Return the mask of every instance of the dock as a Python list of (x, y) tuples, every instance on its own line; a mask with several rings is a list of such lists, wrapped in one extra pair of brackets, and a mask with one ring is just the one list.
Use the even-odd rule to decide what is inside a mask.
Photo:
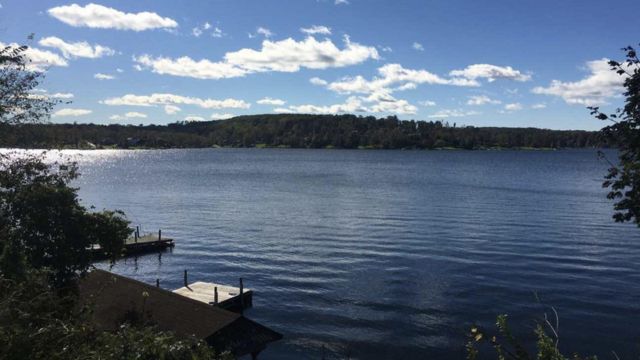
[(235, 312), (240, 312), (252, 306), (253, 290), (244, 288), (242, 278), (240, 278), (240, 287), (198, 281), (187, 285), (185, 270), (185, 286), (172, 291), (175, 293), (206, 304), (218, 307)]
[[(156, 252), (164, 251), (175, 246), (174, 240), (171, 238), (166, 238), (162, 236), (162, 232), (160, 229), (157, 234), (153, 234), (139, 235), (139, 231), (137, 228), (133, 236), (126, 239), (123, 249), (123, 256), (132, 256)], [(106, 256), (99, 245), (95, 244), (90, 249), (94, 256), (100, 258)]]

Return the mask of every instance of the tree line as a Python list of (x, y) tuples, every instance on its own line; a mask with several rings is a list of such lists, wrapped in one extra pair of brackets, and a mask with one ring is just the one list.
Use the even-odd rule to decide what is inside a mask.
[(376, 118), (372, 116), (338, 115), (271, 114), (261, 115), (241, 116), (226, 120), (202, 122), (179, 122), (166, 125), (143, 125), (50, 124), (34, 123), (15, 125), (6, 123), (0, 125), (0, 147), (27, 148), (84, 148), (88, 147), (109, 148), (200, 148), (215, 146), (226, 147), (262, 147), (372, 149), (433, 149), (446, 148), (469, 149), (510, 148), (570, 148), (605, 147), (611, 144), (598, 132), (575, 130), (553, 130), (533, 128), (515, 128), (458, 126), (440, 121), (403, 121), (394, 116)]

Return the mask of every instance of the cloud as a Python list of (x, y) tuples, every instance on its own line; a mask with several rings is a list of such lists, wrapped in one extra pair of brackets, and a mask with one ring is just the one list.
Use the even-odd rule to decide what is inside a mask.
[(138, 112), (128, 112), (123, 115), (113, 115), (108, 118), (111, 120), (117, 120), (115, 121), (121, 120), (125, 120), (135, 118), (145, 118), (149, 117), (146, 114)]
[(67, 108), (63, 108), (63, 109), (58, 110), (52, 114), (52, 117), (75, 117), (87, 115), (92, 113), (92, 110), (84, 109)]
[(222, 120), (232, 118), (236, 116), (236, 115), (228, 113), (214, 113), (211, 115), (211, 119), (214, 120)]
[(522, 104), (518, 103), (509, 103), (504, 106), (504, 110), (510, 112), (522, 110), (523, 108)]
[(428, 100), (423, 101), (419, 102), (420, 105), (426, 107), (432, 107), (437, 105), (436, 102)]
[(530, 107), (533, 109), (543, 109), (547, 107), (547, 105), (543, 103), (537, 103), (539, 104), (534, 104)]
[(301, 113), (324, 114), (357, 113), (381, 113), (404, 114), (415, 114), (418, 108), (404, 100), (395, 98), (387, 93), (375, 93), (366, 97), (358, 96), (350, 96), (343, 104), (323, 105), (314, 105), (310, 104), (300, 105), (293, 105), (286, 108), (276, 108), (273, 112), (284, 113)]
[(352, 42), (345, 35), (344, 42), (344, 48), (340, 49), (329, 39), (319, 41), (310, 35), (305, 40), (297, 41), (291, 38), (279, 41), (264, 40), (260, 50), (249, 49), (245, 48), (235, 52), (226, 53), (223, 60), (215, 62), (205, 59), (197, 61), (186, 56), (175, 59), (145, 55), (133, 58), (140, 68), (147, 68), (156, 73), (203, 79), (216, 79), (240, 77), (253, 73), (264, 72), (296, 72), (303, 68), (316, 69), (321, 69), (343, 67), (357, 64), (370, 59), (379, 59), (378, 51), (373, 47), (368, 47)]
[(219, 109), (226, 108), (247, 109), (251, 105), (242, 100), (232, 99), (217, 100), (213, 99), (204, 99), (193, 97), (188, 97), (165, 93), (155, 93), (151, 95), (140, 95), (128, 94), (121, 97), (110, 98), (100, 102), (106, 105), (119, 106), (123, 105), (134, 106), (147, 106), (170, 105), (192, 105), (208, 109)]
[(263, 105), (268, 105), (281, 106), (285, 104), (285, 101), (284, 101), (280, 99), (274, 99), (269, 97), (265, 97), (265, 98), (258, 100), (257, 103)]
[(264, 36), (265, 38), (269, 38), (273, 36), (274, 34), (268, 28), (262, 27), (258, 27), (256, 30), (256, 34)]
[(169, 115), (171, 115), (176, 114), (176, 113), (181, 111), (181, 108), (177, 106), (173, 105), (165, 105), (164, 108), (165, 113)]
[(480, 113), (476, 111), (467, 111), (460, 109), (443, 109), (433, 114), (428, 116), (430, 118), (439, 118), (460, 117), (464, 117), (468, 116), (479, 115)]
[(393, 49), (391, 47), (387, 46), (379, 46), (380, 50), (383, 52), (393, 52)]
[(194, 115), (189, 115), (184, 118), (184, 121), (191, 122), (203, 121), (205, 120), (203, 117)]
[(74, 27), (82, 27), (125, 30), (141, 31), (160, 28), (171, 29), (178, 27), (178, 23), (174, 20), (170, 18), (161, 16), (152, 12), (126, 13), (115, 9), (96, 4), (91, 3), (83, 7), (76, 4), (55, 7), (48, 10), (49, 15), (65, 23)]
[(347, 0), (335, 0), (334, 4), (337, 5), (347, 5), (351, 3)]
[(567, 104), (577, 104), (587, 106), (592, 106), (606, 104), (608, 99), (620, 95), (624, 91), (623, 84), (628, 75), (619, 75), (610, 69), (608, 63), (609, 59), (603, 58), (604, 59), (590, 61), (585, 64), (589, 75), (583, 79), (575, 82), (564, 82), (554, 79), (548, 87), (536, 87), (532, 89), (532, 93), (539, 94), (557, 96), (562, 98)]
[(94, 73), (94, 78), (98, 79), (99, 80), (111, 80), (115, 79), (115, 77), (111, 75), (100, 73), (96, 73), (95, 75)]
[(82, 42), (68, 43), (61, 39), (56, 37), (45, 37), (38, 42), (40, 46), (55, 48), (62, 52), (63, 56), (68, 59), (81, 57), (84, 58), (99, 58), (105, 56), (111, 56), (115, 54), (114, 50), (108, 47), (100, 45), (91, 45), (87, 42)]
[[(57, 54), (47, 50), (43, 50), (36, 48), (30, 47), (22, 54), (30, 61), (26, 66), (26, 68), (31, 71), (46, 71), (49, 67), (56, 66), (64, 67), (68, 66), (68, 62), (64, 58)], [(22, 45), (15, 43), (6, 44), (0, 41), (0, 49), (8, 46), (16, 48)]]
[(43, 89), (33, 89), (31, 95), (30, 93), (30, 97), (34, 98), (49, 99), (58, 99), (65, 100), (72, 99), (75, 95), (71, 93), (59, 93), (61, 92), (49, 94), (47, 90)]
[(412, 44), (412, 48), (415, 50), (419, 51), (423, 51), (425, 50), (422, 44), (418, 43), (419, 42), (415, 42)]
[[(454, 78), (454, 79), (443, 78), (426, 70), (405, 69), (401, 64), (388, 64), (378, 68), (378, 76), (369, 81), (361, 76), (343, 78), (342, 80), (327, 84), (327, 88), (335, 92), (346, 94), (356, 93), (369, 94), (381, 91), (391, 92), (395, 90), (402, 90), (413, 89), (418, 84), (434, 84), (460, 86), (479, 86), (479, 83), (472, 80)], [(396, 89), (392, 89), (395, 85)]]
[(331, 35), (331, 30), (330, 28), (325, 26), (314, 25), (308, 28), (300, 28), (300, 31), (309, 35), (321, 34), (324, 35)]
[(492, 99), (485, 95), (477, 95), (473, 96), (469, 96), (469, 100), (467, 101), (467, 105), (479, 106), (487, 104), (501, 104), (501, 101), (499, 100)]
[(472, 80), (475, 80), (483, 78), (490, 82), (492, 82), (498, 79), (505, 79), (519, 81), (523, 82), (531, 80), (531, 75), (523, 73), (508, 66), (505, 67), (488, 64), (473, 64), (463, 69), (451, 71), (449, 75), (455, 77), (460, 77)]
[(322, 86), (326, 86), (328, 83), (327, 81), (317, 77), (314, 77), (310, 79), (310, 83), (314, 85)]
[(205, 22), (203, 25), (194, 27), (192, 30), (192, 35), (196, 37), (200, 37), (202, 34), (210, 30), (210, 35), (213, 37), (220, 38), (224, 36), (225, 35), (222, 30), (218, 27), (213, 27), (209, 22)]

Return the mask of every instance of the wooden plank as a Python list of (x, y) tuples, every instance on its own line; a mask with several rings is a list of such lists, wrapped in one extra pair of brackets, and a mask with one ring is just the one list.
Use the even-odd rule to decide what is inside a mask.
[(252, 306), (252, 290), (244, 288), (242, 301), (240, 298), (240, 288), (219, 284), (203, 282), (194, 282), (186, 287), (182, 287), (173, 291), (175, 293), (208, 304), (215, 304), (215, 293), (217, 287), (218, 305), (223, 308), (240, 310)]

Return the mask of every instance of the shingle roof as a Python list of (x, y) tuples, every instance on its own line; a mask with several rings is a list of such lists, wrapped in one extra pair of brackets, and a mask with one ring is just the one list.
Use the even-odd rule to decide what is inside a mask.
[(83, 302), (93, 305), (93, 319), (99, 328), (105, 330), (115, 330), (130, 313), (139, 314), (163, 331), (170, 331), (178, 335), (187, 336), (191, 335), (206, 340), (220, 350), (230, 350), (238, 356), (263, 348), (267, 343), (281, 339), (282, 335), (250, 320), (241, 315), (206, 304), (139, 281), (101, 270), (94, 270), (79, 282), (79, 290)]

